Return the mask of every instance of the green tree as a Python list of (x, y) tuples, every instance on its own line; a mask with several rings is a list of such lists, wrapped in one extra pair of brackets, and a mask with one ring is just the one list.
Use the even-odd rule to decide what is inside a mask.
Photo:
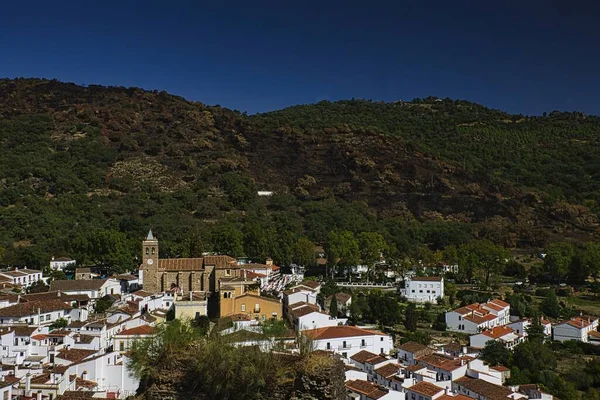
[(360, 259), (359, 244), (351, 231), (331, 231), (328, 236), (327, 242), (325, 244), (325, 250), (329, 265), (334, 266), (338, 265), (344, 267), (346, 267), (358, 264)]
[(229, 172), (221, 175), (221, 180), (224, 190), (232, 204), (239, 208), (245, 209), (251, 202), (255, 200), (257, 196), (257, 192), (255, 184), (252, 178), (240, 175), (239, 173), (233, 172)]
[(491, 279), (494, 278), (504, 270), (504, 266), (510, 254), (505, 248), (498, 246), (487, 240), (478, 240), (459, 247), (459, 254), (462, 254), (463, 265), (470, 269), (479, 270), (483, 278), (485, 287), (489, 287)]
[(338, 304), (336, 295), (334, 294), (332, 297), (331, 302), (330, 300), (329, 312), (332, 317), (337, 317), (338, 315)]
[(450, 306), (453, 306), (458, 291), (456, 286), (454, 283), (445, 281), (447, 282), (444, 282), (444, 296), (448, 297)]
[(569, 273), (575, 254), (575, 249), (572, 244), (564, 242), (557, 242), (549, 245), (546, 249), (546, 255), (544, 259), (544, 271), (551, 275), (555, 282), (561, 283), (565, 277)]
[(593, 242), (586, 242), (582, 249), (578, 251), (575, 259), (571, 266), (571, 270), (570, 275), (577, 278), (579, 282), (585, 281), (590, 274), (596, 281), (600, 274), (600, 244)]
[(232, 224), (223, 223), (218, 225), (211, 235), (213, 250), (219, 254), (229, 255), (233, 257), (239, 257), (244, 255), (244, 234)]
[(361, 261), (365, 264), (370, 265), (380, 260), (382, 254), (388, 251), (389, 247), (381, 234), (374, 232), (360, 232), (357, 237), (359, 245)]
[(50, 325), (51, 330), (52, 329), (61, 329), (66, 327), (67, 325), (68, 327), (69, 322), (67, 319), (63, 318), (60, 318), (56, 320)]
[(74, 239), (73, 244), (73, 251), (76, 255), (76, 259), (83, 265), (89, 264), (99, 266), (107, 269), (109, 273), (120, 273), (134, 269), (135, 265), (135, 257), (130, 246), (128, 244), (128, 236), (118, 231), (110, 230), (97, 230), (91, 232), (84, 236), (80, 236)]
[(299, 237), (294, 244), (292, 261), (298, 265), (307, 266), (313, 263), (314, 259), (314, 244), (311, 240), (306, 237)]
[(492, 340), (487, 342), (485, 346), (481, 351), (478, 357), (493, 366), (497, 366), (499, 365), (506, 366), (510, 364), (511, 356), (511, 352), (499, 341)]
[(558, 299), (554, 290), (550, 290), (547, 295), (540, 304), (540, 311), (545, 315), (554, 318), (558, 318), (561, 312), (561, 308)]
[(48, 292), (49, 290), (49, 286), (44, 283), (45, 282), (41, 280), (35, 282), (26, 289), (26, 292), (30, 294), (37, 293)]
[(414, 303), (409, 303), (406, 309), (405, 314), (405, 320), (404, 325), (407, 330), (411, 332), (415, 332), (417, 329), (418, 319), (418, 315), (416, 309), (416, 307)]

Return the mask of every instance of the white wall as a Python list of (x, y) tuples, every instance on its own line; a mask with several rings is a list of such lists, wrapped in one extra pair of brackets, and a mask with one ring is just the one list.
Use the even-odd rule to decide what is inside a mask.
[(326, 314), (319, 312), (313, 312), (298, 318), (297, 331), (301, 331), (325, 327), (336, 326), (344, 324), (347, 322), (347, 319), (341, 319), (333, 318)]
[[(362, 336), (343, 338), (337, 338), (318, 340), (314, 340), (315, 350), (329, 350), (339, 354), (344, 354), (347, 359), (360, 351), (365, 350), (377, 354), (383, 353), (388, 354), (393, 347), (392, 338), (386, 335), (370, 335), (366, 336)], [(346, 346), (344, 348), (344, 341), (346, 342)]]
[(308, 291), (302, 291), (294, 293), (287, 295), (287, 305), (294, 304), (300, 302), (304, 302), (312, 304), (317, 304), (317, 297), (316, 293), (306, 290)]
[(443, 279), (440, 281), (428, 281), (410, 280), (406, 280), (406, 286), (404, 290), (405, 295), (409, 301), (421, 303), (429, 302), (435, 304), (437, 303), (437, 297), (444, 297), (444, 284)]

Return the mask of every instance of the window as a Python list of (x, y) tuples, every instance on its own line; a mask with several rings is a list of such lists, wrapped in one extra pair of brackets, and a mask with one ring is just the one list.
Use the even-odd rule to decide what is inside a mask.
[(361, 339), (361, 346), (366, 346), (366, 342), (365, 339)]
[(423, 290), (419, 290), (419, 293), (423, 293)]
[(254, 309), (255, 312), (260, 312), (260, 304), (258, 303), (256, 303)]
[(328, 350), (331, 349), (331, 343), (329, 342), (328, 341), (326, 347)]
[(459, 322), (460, 321), (462, 320), (462, 316), (459, 315), (458, 318)]
[(145, 250), (145, 254), (148, 255), (149, 255), (149, 248), (146, 248)]
[(430, 293), (430, 290), (427, 290), (427, 293)]
[(275, 318), (277, 317), (277, 312), (272, 312), (272, 317)]
[(120, 351), (124, 351), (124, 343), (122, 340), (120, 343)]
[(380, 337), (380, 341), (383, 341), (385, 339), (382, 337)]
[(415, 293), (415, 290), (413, 288), (412, 293)]
[(266, 315), (264, 314), (262, 314), (262, 321), (266, 321)]
[(346, 341), (343, 341), (343, 348), (347, 348)]
[(155, 247), (152, 247), (151, 254), (154, 255), (155, 253)]
[(230, 276), (231, 275), (231, 271), (230, 269), (226, 269), (225, 274), (226, 276)]
[(380, 348), (380, 354), (384, 354), (384, 348)]
[(246, 311), (246, 305), (247, 304), (243, 303), (241, 305), (241, 311), (244, 312)]

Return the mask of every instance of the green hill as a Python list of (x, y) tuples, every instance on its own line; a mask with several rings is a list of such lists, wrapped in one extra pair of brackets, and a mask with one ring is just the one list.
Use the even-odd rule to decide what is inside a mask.
[[(580, 114), (552, 113), (546, 118), (514, 116), (465, 101), (427, 99), (404, 103), (382, 103), (356, 100), (301, 106), (249, 117), (227, 109), (191, 102), (166, 93), (133, 88), (86, 86), (36, 79), (0, 80), (0, 254), (0, 263), (34, 266), (44, 265), (51, 256), (70, 255), (85, 263), (98, 263), (118, 268), (135, 267), (140, 240), (149, 227), (158, 235), (164, 255), (187, 256), (210, 250), (259, 258), (270, 256), (283, 265), (306, 256), (306, 239), (324, 243), (330, 230), (381, 232), (395, 254), (408, 253), (423, 243), (433, 250), (483, 237), (508, 247), (537, 247), (557, 238), (590, 239), (597, 228), (600, 158), (598, 147), (599, 118)], [(257, 190), (276, 191), (272, 197), (257, 197)]]

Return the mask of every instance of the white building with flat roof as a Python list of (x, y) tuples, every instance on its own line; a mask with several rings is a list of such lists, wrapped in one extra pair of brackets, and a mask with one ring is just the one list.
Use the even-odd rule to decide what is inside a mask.
[(437, 304), (437, 299), (444, 296), (444, 278), (439, 276), (429, 277), (415, 277), (408, 278), (405, 282), (405, 288), (402, 292), (409, 302), (423, 303), (427, 303)]

